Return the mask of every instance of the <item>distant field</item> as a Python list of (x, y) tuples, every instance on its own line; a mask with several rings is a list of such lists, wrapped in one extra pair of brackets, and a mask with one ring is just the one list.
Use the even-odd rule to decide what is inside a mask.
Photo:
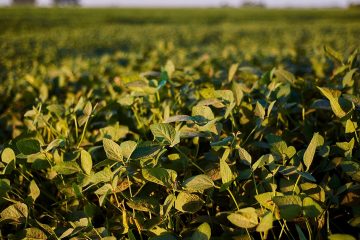
[(270, 10), (260, 9), (145, 9), (27, 8), (0, 8), (0, 239), (97, 239), (164, 240), (311, 239), (350, 240), (359, 239), (360, 215), (360, 11), (355, 9), (300, 10), (296, 9)]
[[(2, 8), (0, 12), (0, 24), (1, 50), (6, 52), (10, 51), (15, 43), (20, 49), (22, 44), (34, 46), (36, 50), (51, 49), (51, 54), (88, 54), (110, 52), (118, 50), (132, 50), (142, 48), (155, 48), (160, 41), (172, 43), (178, 48), (190, 48), (196, 46), (202, 49), (209, 47), (219, 49), (226, 45), (236, 46), (239, 52), (244, 48), (259, 51), (269, 51), (274, 48), (283, 50), (300, 46), (312, 49), (325, 44), (330, 44), (343, 50), (359, 46), (360, 17), (359, 10), (286, 10), (234, 9), (70, 9), (24, 9)], [(27, 50), (23, 48), (21, 52)]]

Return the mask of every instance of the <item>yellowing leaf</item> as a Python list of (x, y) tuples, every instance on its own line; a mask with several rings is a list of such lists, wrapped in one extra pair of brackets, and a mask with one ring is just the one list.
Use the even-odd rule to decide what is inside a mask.
[(317, 87), (321, 92), (330, 102), (331, 107), (335, 115), (340, 118), (344, 117), (346, 114), (346, 113), (341, 107), (339, 103), (339, 98), (341, 94), (341, 92), (337, 90), (333, 90), (328, 88), (325, 88)]
[(356, 238), (350, 235), (346, 234), (333, 234), (329, 236), (329, 240), (356, 240)]
[(230, 68), (229, 69), (228, 76), (228, 80), (230, 83), (233, 79), (238, 68), (239, 64), (237, 62), (236, 64), (232, 64)]
[(255, 195), (255, 199), (257, 200), (259, 204), (267, 209), (272, 210), (274, 205), (274, 201), (273, 203), (272, 198), (275, 196), (283, 196), (283, 193), (277, 192), (266, 192), (264, 193), (260, 193), (262, 194)]
[(265, 108), (258, 102), (256, 102), (255, 113), (255, 115), (262, 119), (266, 118), (265, 117)]
[(121, 147), (118, 144), (111, 140), (106, 138), (104, 138), (103, 141), (103, 145), (107, 158), (111, 160), (118, 161), (122, 162), (123, 160), (123, 156)]
[(201, 192), (207, 189), (214, 187), (214, 183), (211, 178), (206, 175), (202, 174), (201, 175), (197, 175), (189, 178), (184, 181), (183, 185), (185, 189), (192, 192), (192, 191), (197, 192), (195, 191), (199, 191)]
[(173, 74), (175, 71), (175, 67), (174, 63), (170, 60), (169, 59), (166, 63), (165, 68), (166, 71), (170, 79), (171, 79)]
[(191, 240), (209, 240), (211, 236), (211, 229), (209, 224), (205, 222), (204, 222), (196, 229), (191, 238)]
[(314, 218), (319, 216), (322, 212), (323, 210), (319, 204), (311, 198), (309, 197), (305, 197), (303, 200), (303, 212), (304, 216), (310, 217)]
[(213, 120), (215, 117), (210, 107), (206, 106), (201, 106), (197, 105), (192, 108), (192, 116), (199, 116), (203, 117), (207, 120)]
[(329, 46), (324, 46), (325, 53), (326, 53), (332, 58), (340, 63), (342, 63), (343, 59), (343, 56), (338, 52)]
[(242, 87), (239, 83), (233, 82), (232, 87), (233, 94), (235, 99), (236, 105), (239, 106), (243, 98), (244, 94), (243, 89), (242, 91)]
[(346, 122), (345, 133), (353, 133), (357, 131), (355, 130), (359, 127), (358, 126), (357, 122), (354, 122), (349, 119)]
[(35, 181), (33, 179), (30, 183), (29, 188), (29, 195), (33, 200), (34, 202), (40, 195), (40, 190)]
[(309, 170), (310, 166), (312, 163), (316, 150), (316, 148), (323, 145), (324, 144), (324, 140), (322, 136), (318, 133), (314, 133), (314, 134), (304, 154), (303, 160), (306, 167), (306, 170)]
[(75, 162), (62, 162), (60, 163), (59, 163), (53, 167), (53, 170), (57, 172), (58, 174), (67, 175), (73, 174), (78, 172), (81, 171), (81, 170), (77, 163)]
[(282, 69), (277, 69), (273, 71), (273, 75), (275, 75), (276, 79), (276, 81), (281, 82), (285, 82), (294, 83), (296, 80), (295, 76), (292, 73)]
[(240, 147), (239, 150), (239, 154), (241, 162), (245, 164), (246, 165), (250, 166), (252, 162), (252, 158), (250, 154), (243, 148)]
[(267, 212), (261, 219), (259, 225), (257, 226), (256, 231), (261, 232), (265, 232), (271, 230), (273, 226), (273, 216), (272, 212)]
[(221, 160), (220, 161), (220, 172), (223, 184), (227, 183), (233, 180), (233, 175), (231, 170), (229, 166), (226, 162), (226, 160), (230, 152), (230, 150), (228, 149), (226, 149)]
[(257, 226), (258, 224), (258, 217), (255, 209), (251, 207), (247, 207), (249, 208), (244, 208), (239, 210), (234, 213), (232, 213), (227, 217), (230, 222), (235, 225), (242, 228), (252, 228)]
[(194, 213), (200, 210), (201, 209), (204, 202), (199, 196), (185, 192), (180, 192), (177, 197), (175, 201), (175, 208), (178, 210), (182, 212), (187, 212)]
[(26, 204), (19, 202), (16, 203), (12, 205), (11, 205), (3, 210), (0, 214), (0, 220), (2, 221), (7, 220), (16, 223), (24, 223), (26, 219), (28, 216), (28, 208)]
[(133, 141), (125, 141), (120, 144), (120, 148), (122, 149), (122, 153), (124, 157), (128, 159), (130, 158), (132, 154), (135, 150), (137, 146), (137, 143)]
[(48, 238), (45, 233), (41, 230), (37, 228), (29, 228), (25, 229), (25, 239), (30, 240), (44, 240), (48, 239)]
[(1, 158), (2, 162), (6, 163), (10, 163), (12, 161), (16, 159), (16, 157), (14, 151), (10, 148), (5, 148), (2, 153), (1, 156)]
[(156, 140), (161, 143), (168, 145), (173, 146), (180, 142), (180, 139), (179, 134), (177, 134), (175, 129), (170, 124), (166, 123), (158, 123), (156, 124), (152, 124), (150, 127), (150, 129)]
[(92, 157), (91, 157), (90, 153), (86, 152), (88, 151), (82, 150), (81, 151), (81, 166), (85, 173), (88, 175), (91, 173), (92, 165), (93, 165), (92, 161)]
[(302, 202), (300, 197), (295, 195), (288, 195), (286, 196), (277, 196), (272, 198), (273, 201), (279, 209), (281, 218), (285, 219), (286, 220), (292, 220), (295, 218), (300, 216), (302, 212)]

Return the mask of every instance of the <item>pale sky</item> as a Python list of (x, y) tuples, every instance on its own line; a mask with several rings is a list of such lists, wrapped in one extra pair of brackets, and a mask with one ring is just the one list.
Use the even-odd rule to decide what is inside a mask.
[[(226, 3), (233, 6), (237, 6), (243, 1), (239, 0), (169, 0), (115, 0), (80, 0), (80, 4), (87, 6), (135, 6), (142, 7), (161, 6), (165, 7), (167, 6), (171, 7), (182, 6), (190, 6), (205, 7), (218, 6), (221, 4)], [(360, 0), (303, 0), (299, 1), (289, 0), (259, 0), (265, 3), (269, 7), (329, 7), (333, 6), (344, 7), (350, 2), (360, 3)], [(37, 0), (38, 5), (47, 5), (51, 4), (52, 0)], [(0, 5), (6, 5), (10, 4), (11, 0), (0, 0)]]

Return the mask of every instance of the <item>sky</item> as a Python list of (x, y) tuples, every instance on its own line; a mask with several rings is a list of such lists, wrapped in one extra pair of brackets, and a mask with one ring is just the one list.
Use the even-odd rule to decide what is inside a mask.
[[(169, 7), (184, 6), (209, 7), (218, 6), (225, 3), (234, 6), (239, 6), (242, 0), (169, 0), (114, 0), (80, 0), (80, 3), (85, 6), (123, 6), (154, 7), (158, 6)], [(260, 0), (264, 3), (269, 7), (330, 7), (334, 6), (341, 7), (346, 7), (348, 2), (353, 2), (360, 3), (360, 0), (303, 0), (299, 1), (289, 0)], [(47, 5), (51, 4), (52, 0), (36, 0), (39, 5)], [(0, 0), (0, 5), (5, 5), (9, 4), (12, 0)]]

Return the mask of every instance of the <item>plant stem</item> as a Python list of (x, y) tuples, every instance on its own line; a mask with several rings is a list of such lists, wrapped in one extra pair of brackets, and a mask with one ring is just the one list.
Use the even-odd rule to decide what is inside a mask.
[(181, 149), (176, 146), (175, 145), (175, 149), (187, 160), (199, 170), (203, 173), (204, 173), (206, 172), (191, 159), (184, 153), (181, 151)]
[(230, 189), (227, 189), (227, 190), (229, 193), (236, 206), (237, 210), (240, 210), (239, 206), (233, 194)]
[(84, 138), (84, 137), (86, 130), (88, 124), (89, 118), (88, 118), (83, 129), (83, 130), (80, 141), (79, 142), (77, 146), (77, 148), (79, 148)]

